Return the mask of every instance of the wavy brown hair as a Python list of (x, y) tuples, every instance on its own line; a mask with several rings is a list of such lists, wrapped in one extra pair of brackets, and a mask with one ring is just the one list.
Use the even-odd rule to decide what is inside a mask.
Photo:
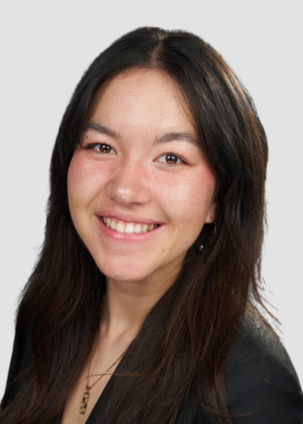
[[(263, 239), (265, 211), (265, 185), (267, 158), (267, 145), (265, 133), (249, 94), (223, 59), (211, 46), (193, 34), (180, 31), (167, 31), (157, 28), (140, 28), (123, 36), (96, 58), (79, 83), (67, 108), (60, 126), (51, 161), (50, 188), (44, 244), (37, 264), (23, 292), (18, 311), (16, 324), (17, 356), (2, 403), (1, 424), (32, 424), (51, 423), (64, 406), (67, 397), (89, 356), (100, 322), (100, 305), (106, 288), (105, 279), (76, 232), (71, 219), (67, 197), (67, 176), (68, 168), (95, 93), (102, 83), (126, 70), (136, 68), (159, 69), (167, 73), (178, 85), (191, 111), (201, 147), (217, 177), (216, 196), (216, 234), (212, 224), (205, 225), (199, 238), (189, 250), (180, 275), (147, 316), (140, 331), (131, 344), (119, 368), (119, 376), (114, 377), (106, 406), (100, 412), (99, 422), (115, 424), (152, 423), (173, 424), (182, 406), (191, 393), (204, 407), (214, 423), (230, 423), (225, 385), (225, 368), (228, 349), (247, 313), (256, 318), (262, 319), (257, 307), (264, 307), (260, 293), (261, 251)], [(33, 357), (22, 373), (18, 372), (24, 353), (25, 335), (31, 327)], [(197, 249), (196, 242), (206, 246), (200, 253)]]

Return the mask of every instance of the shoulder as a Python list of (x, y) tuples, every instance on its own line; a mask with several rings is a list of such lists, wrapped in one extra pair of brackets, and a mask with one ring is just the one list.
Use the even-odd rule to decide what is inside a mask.
[(246, 415), (241, 418), (235, 418), (235, 422), (246, 424), (261, 422), (280, 424), (289, 423), (299, 423), (303, 413), (303, 398), (299, 380), (288, 354), (276, 334), (271, 331), (263, 324), (246, 317), (243, 324), (230, 348), (226, 368), (226, 386), (228, 401), (231, 413), (235, 415)]
[(228, 374), (230, 372), (235, 368), (245, 362), (256, 359), (277, 361), (278, 362), (297, 378), (293, 365), (289, 356), (276, 333), (273, 331), (262, 322), (258, 321), (246, 316), (235, 338), (230, 347), (228, 354), (227, 366), (226, 370)]

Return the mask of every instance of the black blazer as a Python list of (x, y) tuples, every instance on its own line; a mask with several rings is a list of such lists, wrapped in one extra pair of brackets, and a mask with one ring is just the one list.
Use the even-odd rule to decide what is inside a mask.
[[(230, 412), (235, 416), (233, 420), (235, 424), (303, 424), (303, 396), (299, 381), (289, 356), (280, 342), (276, 337), (272, 337), (268, 331), (261, 328), (250, 320), (246, 319), (230, 349), (226, 369), (226, 386)], [(211, 423), (202, 407), (196, 401), (190, 394), (185, 401), (175, 424), (207, 424)], [(113, 376), (107, 385), (87, 420), (87, 424), (93, 424), (97, 422), (98, 410), (106, 404), (114, 376)], [(25, 352), (19, 372), (23, 370), (32, 359), (31, 332), (29, 328), (26, 340)], [(15, 364), (15, 360), (18, 348), (18, 341), (15, 341), (8, 380), (9, 383)], [(61, 424), (62, 413), (54, 419), (54, 424)], [(117, 369), (123, 364), (123, 358)]]

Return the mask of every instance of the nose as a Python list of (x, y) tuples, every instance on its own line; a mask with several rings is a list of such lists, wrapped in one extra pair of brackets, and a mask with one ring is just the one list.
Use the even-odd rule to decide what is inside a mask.
[(138, 163), (121, 163), (113, 172), (112, 176), (107, 185), (106, 190), (107, 195), (121, 205), (128, 206), (132, 204), (143, 205), (148, 203), (151, 199), (151, 194), (149, 188), (148, 188), (146, 171), (143, 165)]

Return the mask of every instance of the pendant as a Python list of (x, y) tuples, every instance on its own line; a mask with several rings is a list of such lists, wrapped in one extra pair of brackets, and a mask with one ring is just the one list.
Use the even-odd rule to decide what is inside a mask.
[(85, 414), (87, 409), (89, 398), (90, 400), (89, 388), (90, 387), (86, 386), (86, 391), (84, 392), (82, 401), (80, 407), (80, 412), (81, 414)]

